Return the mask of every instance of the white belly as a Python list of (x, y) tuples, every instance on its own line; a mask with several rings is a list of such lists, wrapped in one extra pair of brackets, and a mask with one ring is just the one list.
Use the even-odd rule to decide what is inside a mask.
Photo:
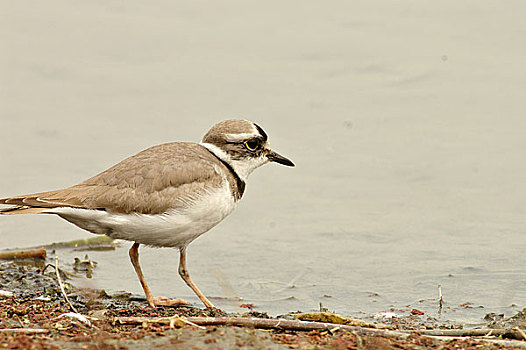
[(181, 247), (185, 246), (202, 234), (206, 232), (223, 220), (235, 207), (237, 203), (231, 194), (227, 180), (224, 187), (211, 191), (200, 199), (193, 201), (189, 207), (177, 210), (170, 210), (162, 214), (151, 215), (147, 214), (123, 214), (100, 210), (63, 207), (46, 210), (44, 213), (56, 214), (78, 226), (93, 233), (107, 235), (112, 238), (128, 240), (147, 245), (161, 247)]

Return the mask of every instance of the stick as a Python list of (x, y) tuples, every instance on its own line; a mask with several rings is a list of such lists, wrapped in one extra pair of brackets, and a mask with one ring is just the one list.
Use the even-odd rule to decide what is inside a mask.
[[(253, 328), (268, 329), (295, 330), (299, 331), (328, 330), (341, 329), (355, 332), (362, 335), (379, 335), (379, 334), (401, 338), (409, 337), (409, 333), (404, 332), (345, 325), (334, 324), (330, 323), (314, 322), (294, 320), (276, 319), (268, 319), (241, 317), (186, 317), (187, 321), (191, 322), (197, 325), (206, 326), (220, 326), (224, 325), (249, 327)], [(152, 318), (144, 317), (116, 317), (113, 321), (122, 324), (137, 325), (141, 325), (146, 322), (165, 324), (170, 325), (171, 318), (161, 317)]]
[(439, 314), (441, 313), (443, 306), (443, 298), (442, 293), (441, 284), (438, 284), (439, 303)]
[(66, 293), (61, 279), (59, 270), (58, 265), (58, 256), (56, 256), (55, 259), (55, 270), (56, 274), (60, 289), (66, 301), (72, 310), (73, 312), (78, 313), (78, 312), (75, 308), (71, 303), (68, 298)]
[(418, 333), (423, 335), (436, 336), (462, 337), (476, 337), (497, 336), (501, 336), (509, 333), (509, 330), (501, 329), (446, 329), (444, 330), (427, 330), (415, 331)]
[(21, 250), (8, 251), (0, 252), (0, 259), (26, 259), (30, 258), (35, 259), (45, 259), (46, 257), (46, 251), (44, 247), (42, 247), (37, 249)]
[(519, 334), (521, 338), (520, 340), (526, 340), (526, 333), (524, 331), (517, 327), (515, 327), (510, 330)]
[(421, 335), (430, 336), (460, 337), (487, 337), (491, 336), (496, 337), (504, 337), (519, 340), (526, 340), (526, 337), (523, 337), (524, 331), (516, 327), (511, 329), (465, 329), (467, 330), (459, 329), (437, 330), (427, 330), (415, 331)]
[(36, 334), (46, 334), (50, 333), (50, 330), (46, 329), (25, 328), (24, 328), (9, 328), (5, 329), (0, 329), (0, 333), (7, 333)]
[[(225, 325), (249, 327), (253, 328), (290, 330), (301, 331), (324, 330), (330, 330), (339, 329), (354, 332), (360, 335), (379, 335), (392, 336), (398, 338), (406, 338), (412, 333), (416, 333), (425, 336), (429, 336), (438, 337), (442, 336), (451, 337), (467, 337), (506, 336), (515, 339), (522, 340), (523, 338), (519, 331), (515, 329), (510, 330), (502, 329), (477, 329), (465, 330), (461, 329), (437, 330), (423, 330), (419, 331), (409, 330), (394, 331), (394, 330), (379, 329), (329, 323), (279, 319), (268, 319), (241, 317), (186, 317), (187, 320), (197, 325), (206, 326), (221, 326)], [(161, 317), (152, 318), (144, 317), (116, 317), (113, 321), (121, 324), (138, 325), (145, 323), (149, 323), (170, 324), (171, 318)]]
[(20, 318), (17, 314), (16, 314), (13, 315), (17, 317), (16, 318), (19, 323), (21, 328), (24, 328), (24, 326)]

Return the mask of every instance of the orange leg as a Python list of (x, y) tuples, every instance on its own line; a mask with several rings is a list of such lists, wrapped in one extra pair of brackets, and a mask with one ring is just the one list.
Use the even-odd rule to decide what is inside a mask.
[(143, 289), (148, 303), (150, 307), (154, 308), (158, 305), (163, 305), (167, 306), (176, 305), (190, 305), (190, 303), (184, 300), (180, 299), (171, 299), (164, 297), (154, 297), (151, 292), (144, 278), (139, 262), (139, 257), (138, 248), (140, 244), (135, 242), (130, 249), (129, 252), (130, 259)]
[(178, 271), (181, 277), (186, 283), (194, 292), (204, 304), (208, 308), (215, 308), (214, 306), (198, 288), (192, 280), (188, 272), (186, 265), (186, 247), (182, 247), (184, 248), (180, 248), (180, 259)]

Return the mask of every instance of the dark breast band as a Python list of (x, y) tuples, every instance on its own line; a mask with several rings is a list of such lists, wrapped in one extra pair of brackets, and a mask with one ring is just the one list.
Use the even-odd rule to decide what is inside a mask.
[(226, 167), (233, 176), (235, 179), (235, 190), (233, 194), (236, 200), (242, 199), (241, 198), (244, 192), (246, 184), (239, 176), (234, 170), (231, 165), (226, 162), (205, 147), (208, 151)]

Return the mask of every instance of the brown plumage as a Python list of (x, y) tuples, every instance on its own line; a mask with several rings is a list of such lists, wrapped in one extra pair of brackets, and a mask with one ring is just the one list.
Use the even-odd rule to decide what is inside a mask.
[(118, 213), (160, 214), (169, 209), (177, 209), (188, 204), (193, 198), (202, 194), (212, 187), (219, 187), (223, 179), (213, 166), (221, 167), (227, 175), (233, 195), (239, 199), (243, 191), (238, 188), (234, 174), (208, 150), (199, 144), (178, 142), (154, 146), (124, 160), (105, 171), (79, 184), (64, 189), (0, 199), (0, 204), (14, 205), (15, 207), (0, 209), (0, 214), (20, 214), (39, 213), (47, 208), (66, 207), (109, 210)]

